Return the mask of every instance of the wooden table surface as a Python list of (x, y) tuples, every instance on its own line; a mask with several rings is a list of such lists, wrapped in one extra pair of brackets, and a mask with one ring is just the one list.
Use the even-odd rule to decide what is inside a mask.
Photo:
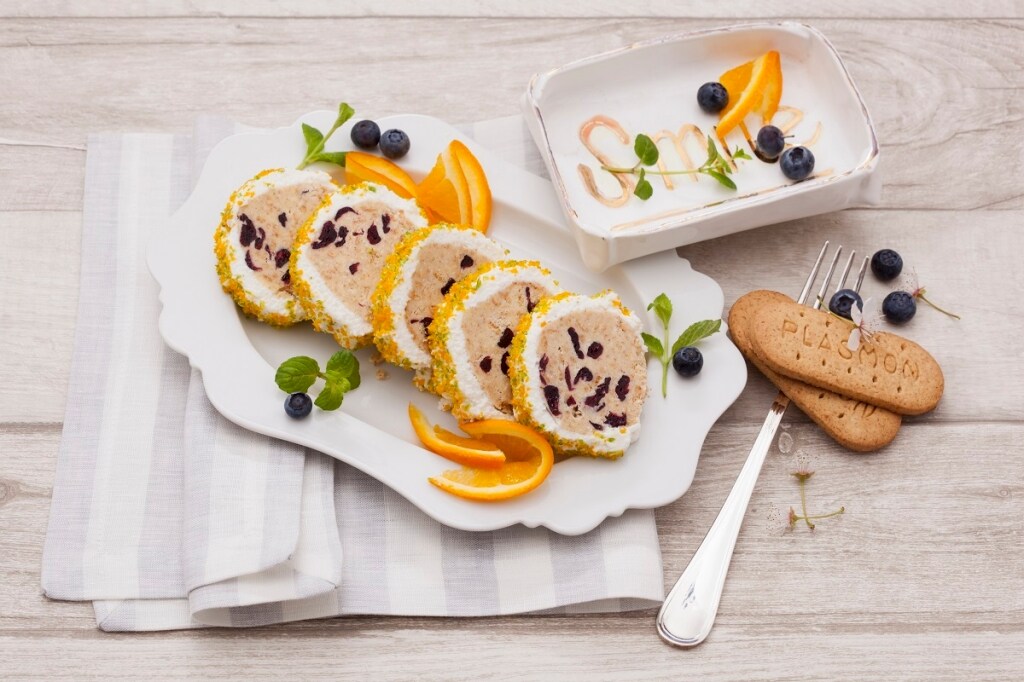
[[(1022, 343), (1024, 260), (1024, 2), (865, 0), (804, 4), (777, 0), (593, 2), (337, 2), (317, 0), (280, 6), (267, 0), (143, 2), (0, 1), (0, 506), (0, 677), (109, 677), (362, 676), (433, 679), (529, 678), (740, 679), (1024, 679), (1024, 381)], [(843, 452), (794, 409), (785, 420), (798, 447), (816, 458), (810, 493), (814, 508), (846, 505), (845, 517), (821, 523), (817, 531), (775, 532), (767, 516), (772, 505), (785, 509), (799, 500), (787, 457), (775, 452), (766, 463), (738, 543), (716, 626), (706, 644), (683, 652), (662, 645), (653, 628), (654, 613), (469, 619), (349, 618), (246, 630), (114, 635), (97, 632), (90, 604), (50, 602), (40, 595), (39, 569), (66, 392), (78, 293), (79, 244), (86, 137), (95, 130), (189, 132), (195, 115), (213, 111), (253, 125), (276, 126), (345, 98), (365, 113), (420, 112), (459, 123), (515, 113), (529, 75), (573, 59), (658, 35), (767, 17), (801, 19), (821, 29), (839, 49), (872, 112), (882, 145), (883, 204), (750, 231), (682, 249), (695, 267), (720, 281), (728, 304), (753, 287), (797, 292), (809, 260), (826, 237), (864, 253), (893, 246), (916, 268), (933, 298), (964, 315), (958, 323), (924, 307), (905, 332), (931, 349), (946, 370), (946, 396), (936, 412), (907, 422), (893, 446), (872, 456)], [(691, 491), (657, 513), (667, 580), (673, 582), (701, 540), (734, 480), (772, 398), (769, 384), (753, 370), (746, 391), (709, 434)], [(868, 292), (885, 292), (869, 277)]]

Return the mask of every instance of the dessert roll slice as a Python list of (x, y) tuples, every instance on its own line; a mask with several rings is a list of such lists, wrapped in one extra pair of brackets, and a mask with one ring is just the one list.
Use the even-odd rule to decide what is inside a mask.
[(386, 261), (371, 301), (373, 335), (375, 344), (386, 361), (417, 372), (416, 383), (422, 388), (428, 383), (431, 358), (427, 341), (427, 331), (435, 316), (437, 307), (455, 284), (482, 266), (505, 257), (508, 251), (473, 227), (442, 223), (413, 231), (403, 237)]
[(317, 330), (331, 334), (342, 347), (354, 349), (367, 344), (372, 338), (370, 298), (379, 280), (386, 260), (404, 235), (427, 225), (427, 217), (413, 200), (400, 197), (381, 185), (362, 183), (343, 187), (329, 196), (298, 231), (291, 259), (291, 275), (296, 296)]
[(516, 330), (509, 360), (513, 407), (516, 419), (544, 433), (559, 454), (619, 458), (639, 435), (641, 413), (647, 393), (647, 364), (640, 320), (624, 306), (613, 292), (607, 291), (592, 297), (566, 293), (543, 299), (530, 315), (523, 316)]
[(245, 313), (271, 324), (285, 326), (305, 319), (305, 313), (294, 297), (289, 263), (295, 235), (298, 229), (337, 186), (325, 172), (304, 170), (266, 169), (246, 182), (232, 194), (221, 216), (221, 222), (215, 234), (215, 250), (218, 274), (223, 288)]
[(542, 298), (557, 293), (560, 289), (549, 272), (534, 261), (516, 261), (504, 260), (490, 263), (454, 285), (439, 307), (428, 331), (428, 341), (432, 358), (431, 389), (442, 397), (442, 405), (461, 421), (488, 419), (508, 419), (512, 417), (511, 392), (508, 378), (510, 348), (514, 339), (514, 330), (522, 316), (532, 311)]

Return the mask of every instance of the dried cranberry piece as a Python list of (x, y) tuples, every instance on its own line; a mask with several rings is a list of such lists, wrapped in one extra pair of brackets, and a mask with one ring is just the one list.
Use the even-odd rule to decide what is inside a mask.
[(445, 284), (440, 291), (443, 295), (447, 295), (456, 281), (454, 278), (449, 278)]
[(368, 230), (366, 234), (368, 242), (372, 245), (378, 244), (382, 239), (378, 231), (378, 228), (376, 224), (372, 224)]
[(314, 249), (318, 249), (323, 248), (333, 243), (337, 236), (337, 232), (335, 228), (334, 223), (328, 220), (322, 226), (320, 234), (316, 242), (315, 242), (310, 246)]
[(423, 326), (425, 334), (429, 332), (429, 326), (433, 321), (433, 317), (425, 317), (420, 320), (420, 322)]
[(465, 269), (474, 266), (474, 261), (472, 257), (468, 255), (464, 255), (460, 263), (460, 268)]
[(287, 215), (284, 211), (278, 215), (278, 220), (280, 224), (283, 228), (287, 226)]
[(547, 367), (549, 361), (548, 357), (545, 353), (540, 359), (539, 364), (539, 377), (543, 385), (547, 385), (547, 381), (544, 373)]
[(502, 335), (499, 340), (497, 344), (500, 348), (504, 349), (509, 347), (512, 342), (514, 334), (512, 330), (507, 326), (503, 331)]
[(509, 353), (505, 352), (502, 356), (500, 366), (501, 364), (501, 370), (503, 374), (507, 376), (509, 371), (509, 367), (508, 363)]
[(253, 271), (260, 271), (263, 269), (256, 266), (253, 262), (251, 258), (251, 252), (246, 251), (245, 260), (246, 265)]
[(263, 250), (266, 237), (265, 229), (261, 228), (257, 228), (258, 234), (257, 238), (255, 240), (254, 245), (257, 250)]
[(486, 373), (489, 373), (492, 367), (492, 358), (489, 356), (485, 356), (479, 363), (480, 368)]
[(560, 394), (558, 388), (554, 386), (549, 385), (544, 387), (544, 394), (548, 409), (551, 414), (555, 416), (560, 416), (559, 402)]
[(381, 218), (381, 229), (384, 234), (387, 234), (390, 230), (389, 226), (391, 219), (390, 215), (384, 213)]
[(624, 401), (629, 392), (631, 378), (627, 375), (622, 375), (618, 381), (615, 388), (615, 392), (620, 401)]
[(285, 284), (290, 283), (290, 270), (286, 270), (284, 274), (281, 279), (282, 282), (287, 283)]
[(574, 379), (574, 384), (578, 383), (582, 380), (588, 381), (592, 381), (594, 377), (592, 373), (586, 366), (580, 368), (576, 375)]
[(350, 274), (356, 274), (359, 268), (359, 262), (354, 262), (356, 263), (352, 263), (349, 267)]
[(573, 389), (573, 384), (570, 370), (567, 365), (564, 370), (564, 377), (567, 388), (567, 390), (571, 392)]
[(336, 221), (340, 219), (344, 215), (347, 213), (351, 213), (358, 214), (358, 212), (351, 207), (347, 206), (339, 209), (336, 213), (334, 219)]
[(578, 358), (583, 359), (584, 355), (581, 349), (579, 336), (577, 332), (573, 327), (569, 327), (567, 331), (572, 343), (574, 351)]
[(287, 264), (290, 258), (290, 251), (287, 249), (279, 249), (274, 255), (274, 259), (275, 267), (280, 268)]
[(592, 421), (588, 423), (595, 429), (602, 432), (604, 427), (602, 425)]
[(240, 231), (240, 242), (242, 246), (247, 247), (254, 242), (257, 237), (257, 231), (253, 223), (246, 214), (240, 214), (239, 219), (242, 224)]
[(593, 359), (599, 358), (603, 352), (603, 347), (600, 343), (595, 341), (590, 344), (587, 350), (587, 356)]
[(344, 226), (340, 226), (337, 231), (337, 235), (338, 239), (335, 243), (335, 247), (340, 247), (345, 245), (347, 237), (349, 232), (348, 228)]
[(606, 377), (598, 386), (594, 393), (585, 399), (585, 404), (589, 407), (598, 407), (602, 402), (604, 398), (607, 394), (610, 388), (610, 377)]
[(527, 312), (532, 313), (537, 303), (531, 300), (531, 291), (530, 287), (525, 287), (525, 295), (527, 302)]
[(575, 406), (577, 403), (575, 397), (570, 395), (566, 400), (566, 404), (569, 406)]
[(610, 413), (605, 417), (604, 423), (612, 427), (620, 427), (625, 426), (627, 422), (625, 413), (622, 414)]

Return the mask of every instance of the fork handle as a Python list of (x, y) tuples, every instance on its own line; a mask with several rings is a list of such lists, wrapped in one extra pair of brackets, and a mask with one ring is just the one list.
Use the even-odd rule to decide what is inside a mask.
[(686, 568), (665, 599), (657, 619), (658, 633), (665, 641), (675, 646), (690, 647), (699, 644), (706, 638), (713, 626), (734, 548), (750, 498), (765, 459), (790, 400), (780, 391), (772, 405), (758, 436), (734, 485), (716, 519)]

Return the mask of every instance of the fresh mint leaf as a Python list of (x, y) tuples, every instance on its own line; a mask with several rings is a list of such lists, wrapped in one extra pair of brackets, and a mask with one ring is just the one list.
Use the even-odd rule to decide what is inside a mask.
[(649, 352), (660, 360), (664, 354), (664, 349), (661, 341), (656, 337), (643, 331), (642, 336), (643, 340)]
[(324, 387), (314, 402), (316, 406), (326, 411), (332, 411), (338, 409), (343, 403), (344, 395), (350, 388), (349, 380), (339, 377), (334, 376), (329, 377)]
[(333, 127), (332, 131), (340, 127), (352, 117), (355, 113), (354, 109), (346, 102), (342, 102), (339, 106), (339, 112)]
[(335, 164), (343, 167), (345, 166), (346, 152), (321, 152), (314, 157), (311, 162), (325, 162)]
[(635, 139), (634, 146), (634, 150), (641, 164), (647, 166), (651, 166), (657, 163), (659, 158), (659, 151), (656, 145), (649, 136), (642, 134), (638, 134)]
[(743, 149), (741, 147), (737, 146), (732, 155), (734, 159), (739, 159), (752, 160), (752, 157)]
[(712, 137), (707, 138), (708, 143), (707, 150), (707, 161), (705, 162), (705, 166), (713, 166), (720, 157), (719, 153)]
[(354, 390), (360, 386), (360, 371), (359, 362), (355, 355), (347, 350), (343, 349), (338, 351), (329, 359), (326, 367), (328, 376), (335, 371), (337, 373), (349, 383), (349, 390)]
[(729, 189), (736, 190), (737, 188), (736, 184), (726, 175), (716, 170), (706, 170), (705, 173), (716, 180), (721, 184)]
[(642, 200), (647, 200), (653, 195), (653, 188), (650, 182), (646, 178), (644, 169), (641, 168), (640, 170), (638, 179), (634, 194)]
[(683, 347), (692, 346), (701, 340), (710, 336), (719, 331), (722, 323), (721, 319), (715, 320), (705, 320), (693, 323), (677, 338), (671, 349), (672, 356)]
[(279, 367), (275, 375), (275, 382), (281, 390), (288, 393), (305, 392), (310, 388), (319, 376), (319, 365), (315, 359), (305, 356), (297, 356), (284, 361)]
[(322, 149), (322, 144), (324, 141), (324, 136), (318, 129), (303, 122), (302, 127), (303, 135), (306, 143), (307, 151), (307, 156), (314, 155), (318, 149)]
[(647, 309), (654, 311), (656, 315), (662, 323), (666, 330), (669, 328), (669, 322), (673, 311), (673, 307), (669, 298), (662, 292), (648, 305)]

